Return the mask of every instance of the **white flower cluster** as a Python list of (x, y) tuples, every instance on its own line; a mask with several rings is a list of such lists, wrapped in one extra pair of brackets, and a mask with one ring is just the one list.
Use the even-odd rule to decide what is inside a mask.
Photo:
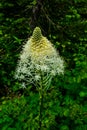
[[(24, 83), (28, 83), (26, 84), (33, 83), (39, 83), (37, 84), (41, 83), (41, 81), (44, 76), (47, 77), (50, 75), (51, 78), (56, 75), (58, 74), (59, 75), (64, 73), (64, 62), (63, 60), (59, 55), (56, 50), (52, 45), (47, 38), (43, 37), (42, 34), (40, 34), (39, 42), (38, 39), (39, 36), (38, 32), (41, 33), (41, 32), (40, 28), (38, 27), (36, 27), (34, 31), (35, 35), (35, 39), (34, 40), (34, 35), (32, 35), (32, 36), (27, 42), (24, 46), (23, 49), (22, 53), (20, 54), (20, 58), (18, 62), (17, 68), (16, 69), (15, 78), (20, 80), (24, 82), (23, 85), (24, 87)], [(37, 35), (37, 39), (36, 37)]]

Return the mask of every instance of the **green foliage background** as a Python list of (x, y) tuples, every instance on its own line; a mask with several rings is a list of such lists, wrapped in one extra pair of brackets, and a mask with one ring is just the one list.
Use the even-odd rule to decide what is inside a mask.
[[(38, 17), (33, 26), (39, 26), (42, 30), (44, 35), (52, 42), (59, 52), (62, 57), (64, 58), (66, 67), (64, 76), (56, 77), (53, 80), (50, 89), (45, 94), (44, 99), (43, 122), (43, 130), (87, 130), (87, 1), (85, 0), (45, 0), (41, 6), (41, 10)], [(38, 125), (39, 97), (38, 93), (35, 88), (35, 86), (28, 86), (26, 90), (20, 89), (20, 84), (13, 79), (15, 69), (20, 52), (23, 44), (32, 33), (33, 28), (31, 27), (33, 15), (32, 10), (37, 7), (37, 0), (15, 0), (17, 1), (9, 0), (4, 0), (0, 2), (0, 62), (0, 130), (37, 130)]]

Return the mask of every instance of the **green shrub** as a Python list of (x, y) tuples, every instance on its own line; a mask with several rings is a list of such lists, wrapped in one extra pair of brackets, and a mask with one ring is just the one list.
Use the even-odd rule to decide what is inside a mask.
[[(73, 100), (73, 95), (70, 95), (68, 89), (66, 95), (65, 93), (61, 91), (62, 84), (55, 87), (51, 87), (47, 93), (45, 93), (43, 106), (42, 121), (42, 126), (43, 130), (47, 129), (50, 130), (53, 128), (55, 130), (59, 129), (60, 130), (69, 130), (67, 129), (73, 130), (73, 129), (77, 130), (77, 127), (85, 129), (87, 117), (86, 118), (87, 112), (87, 106), (85, 102), (84, 102), (82, 106), (79, 101), (74, 99)], [(38, 128), (38, 124), (39, 116), (38, 117), (39, 109), (39, 96), (37, 92), (28, 91), (30, 90), (28, 89), (26, 90), (25, 91), (25, 95), (19, 95), (15, 96), (12, 98), (8, 97), (7, 100), (4, 96), (1, 100), (0, 109), (0, 126), (1, 130), (17, 129), (22, 130), (22, 129), (27, 130), (27, 129), (32, 130), (34, 129), (35, 130)], [(78, 93), (77, 99), (78, 97), (79, 99), (80, 100), (84, 100), (82, 96), (81, 98)]]

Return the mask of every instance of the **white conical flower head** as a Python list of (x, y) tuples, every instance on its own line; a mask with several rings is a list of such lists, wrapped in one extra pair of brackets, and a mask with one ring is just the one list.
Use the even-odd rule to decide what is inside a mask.
[[(38, 83), (42, 80), (40, 79), (45, 79), (46, 82), (46, 78), (43, 78), (41, 77), (43, 76), (51, 77), (52, 78), (54, 76), (58, 74), (59, 75), (64, 73), (64, 62), (62, 58), (61, 58), (56, 50), (48, 39), (42, 35), (41, 31), (39, 27), (36, 27), (33, 32), (33, 34), (27, 42), (23, 47), (23, 49), (20, 55), (20, 59), (19, 59), (15, 77), (29, 84), (29, 83), (33, 83), (38, 82)], [(49, 78), (47, 78), (47, 79), (51, 79)]]

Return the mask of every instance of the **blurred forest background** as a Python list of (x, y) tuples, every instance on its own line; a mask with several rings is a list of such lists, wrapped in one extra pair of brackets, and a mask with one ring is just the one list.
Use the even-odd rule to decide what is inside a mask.
[(87, 130), (87, 0), (2, 0), (0, 3), (0, 130), (37, 130), (38, 124), (39, 96), (36, 90), (35, 86), (30, 85), (28, 88), (24, 89), (20, 88), (20, 84), (14, 78), (15, 66), (16, 68), (18, 58), (23, 45), (26, 41), (32, 34), (34, 27), (39, 26), (42, 31), (44, 36), (45, 36), (52, 42), (59, 52), (62, 57), (64, 58), (66, 67), (64, 76), (56, 76), (53, 80), (51, 86), (47, 92), (44, 98), (43, 120), (42, 122), (43, 126), (43, 130)]

